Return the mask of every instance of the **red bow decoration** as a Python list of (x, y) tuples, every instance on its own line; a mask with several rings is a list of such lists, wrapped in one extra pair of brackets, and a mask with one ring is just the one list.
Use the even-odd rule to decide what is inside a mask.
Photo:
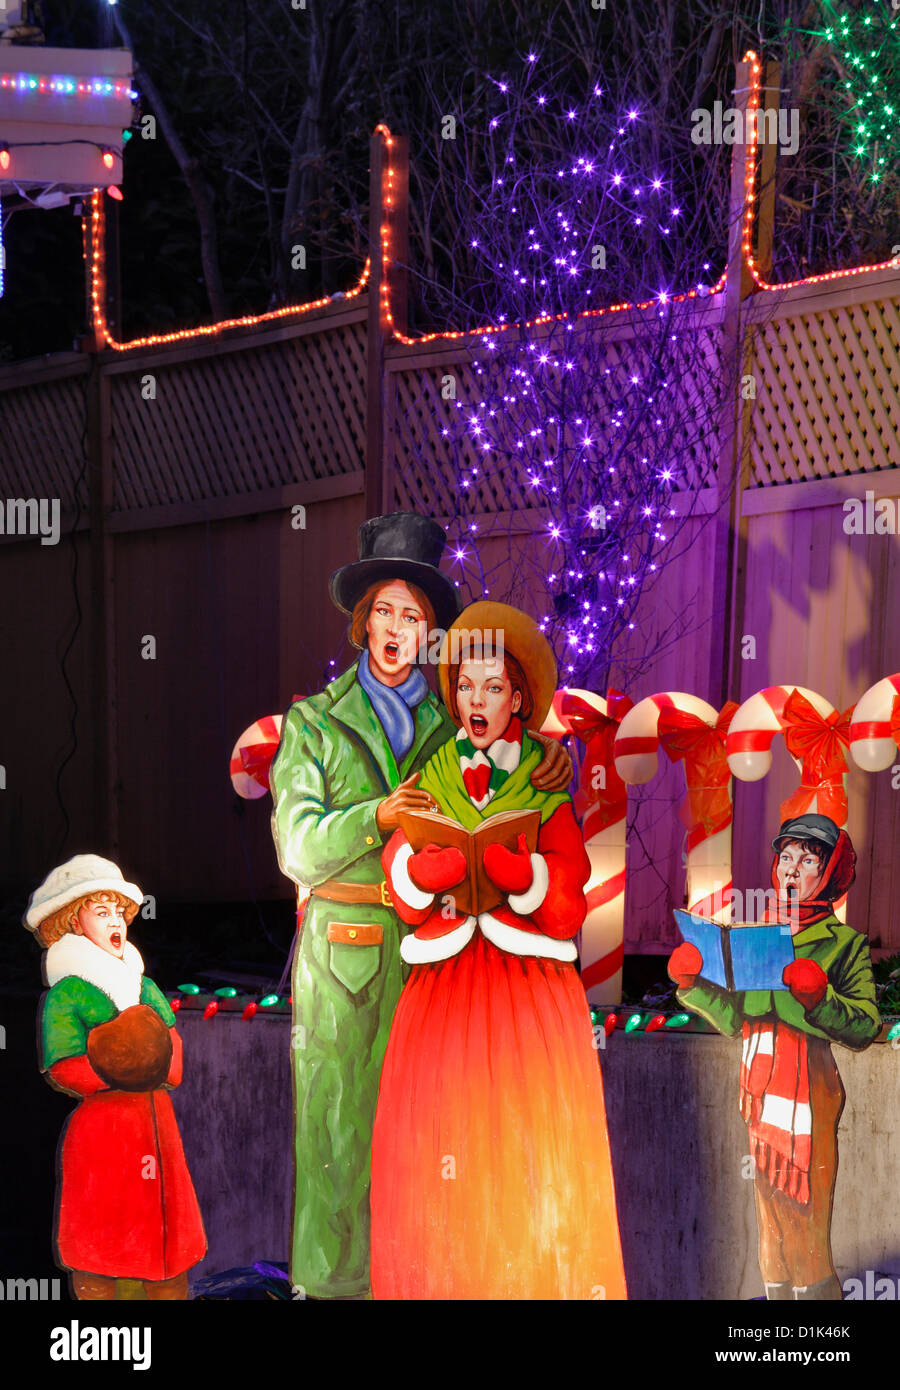
[(658, 721), (658, 736), (660, 744), (671, 761), (684, 761), (687, 797), (680, 814), (689, 831), (688, 848), (726, 828), (732, 820), (733, 809), (729, 786), (731, 774), (726, 760), (725, 749), (727, 730), (738, 707), (736, 702), (729, 700), (717, 716), (715, 724), (711, 726), (699, 716), (671, 707), (662, 708)]
[(895, 696), (891, 712), (890, 725), (891, 734), (900, 748), (900, 694)]
[[(610, 687), (606, 697), (608, 714), (603, 714), (574, 692), (564, 690), (559, 708), (559, 717), (569, 730), (585, 744), (579, 779), (579, 789), (575, 798), (576, 809), (584, 818), (583, 832), (586, 840), (623, 818), (627, 804), (627, 788), (615, 769), (613, 747), (619, 724), (634, 702), (622, 692)], [(597, 767), (605, 769), (605, 786), (594, 786)]]
[(807, 698), (795, 689), (786, 700), (782, 714), (785, 744), (790, 754), (801, 762), (801, 785), (797, 792), (781, 804), (782, 820), (794, 818), (805, 813), (816, 797), (820, 814), (828, 816), (840, 826), (846, 821), (848, 807), (843, 778), (846, 768), (844, 749), (849, 747), (849, 734), (853, 707), (823, 717)]

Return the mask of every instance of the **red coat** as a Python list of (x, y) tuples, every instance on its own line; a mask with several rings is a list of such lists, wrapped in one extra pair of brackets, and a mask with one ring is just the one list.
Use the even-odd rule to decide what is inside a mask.
[(447, 959), (463, 950), (477, 930), (508, 954), (549, 958), (570, 963), (578, 958), (573, 939), (587, 915), (583, 888), (590, 876), (590, 866), (579, 827), (570, 802), (566, 800), (540, 827), (536, 854), (532, 855), (533, 884), (520, 895), (509, 895), (502, 905), (476, 918), (459, 913), (444, 915), (443, 893), (429, 896), (412, 883), (406, 866), (413, 850), (402, 831), (396, 831), (383, 852), (383, 863), (394, 906), (402, 920), (416, 929), (402, 942), (401, 953), (407, 964), (422, 964)]
[[(184, 1273), (206, 1254), (206, 1239), (168, 1090), (128, 1092), (109, 1089), (95, 1071), (86, 1055), (65, 1058), (50, 1066), (49, 1075), (59, 1089), (84, 1097), (68, 1121), (61, 1148), (57, 1230), (58, 1263), (64, 1268), (112, 1277), (159, 1281)], [(169, 1028), (173, 1055), (166, 1084), (177, 1087), (182, 1077), (182, 1043), (175, 1027)]]

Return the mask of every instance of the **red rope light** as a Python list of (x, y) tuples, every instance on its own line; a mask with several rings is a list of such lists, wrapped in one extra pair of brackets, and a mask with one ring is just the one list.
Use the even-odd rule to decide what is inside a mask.
[[(756, 116), (760, 100), (761, 63), (755, 51), (748, 50), (743, 60), (750, 64), (748, 116), (752, 113), (752, 136), (746, 147), (742, 236), (742, 258), (757, 287), (762, 290), (785, 290), (893, 268), (895, 260), (828, 272), (778, 284), (766, 281), (752, 253), (752, 234), (757, 192), (756, 160), (758, 132)], [(100, 259), (95, 236), (92, 269), (93, 327), (106, 346), (119, 352), (205, 337), (214, 337), (232, 328), (249, 327), (307, 313), (331, 302), (330, 295), (299, 305), (291, 305), (257, 315), (249, 315), (167, 334), (151, 335), (120, 342), (109, 333), (99, 300)], [(392, 263), (389, 221), (383, 220), (380, 231), (383, 274), (380, 287), (380, 312), (394, 340), (410, 346), (441, 340), (451, 340), (507, 332), (514, 324), (488, 325), (462, 330), (444, 330), (413, 337), (399, 332), (394, 325), (389, 268)], [(624, 302), (583, 311), (577, 319), (606, 316), (621, 312), (650, 309), (661, 301), (652, 299), (639, 302)], [(368, 284), (372, 262), (367, 258), (357, 283), (344, 296), (348, 301), (358, 296)], [(384, 203), (387, 210), (394, 208), (394, 170), (388, 155)], [(699, 291), (695, 289), (667, 297), (666, 303), (680, 303), (699, 298)], [(563, 313), (526, 320), (527, 328), (569, 317)], [(95, 188), (91, 205), (95, 232), (98, 224), (101, 190)], [(382, 121), (374, 131), (383, 135), (388, 152), (394, 143), (389, 127)], [(724, 270), (709, 290), (710, 297), (720, 293), (725, 286), (728, 270)]]

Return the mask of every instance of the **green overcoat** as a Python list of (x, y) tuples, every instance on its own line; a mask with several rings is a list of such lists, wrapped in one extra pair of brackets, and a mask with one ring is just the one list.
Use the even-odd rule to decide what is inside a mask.
[[(295, 1115), (295, 1181), (290, 1275), (292, 1283), (314, 1297), (350, 1297), (369, 1289), (369, 1195), (371, 1139), (381, 1068), (393, 1014), (407, 973), (400, 957), (400, 943), (407, 930), (390, 906), (331, 902), (312, 895), (306, 907), (293, 967), (292, 1065)], [(420, 768), (456, 730), (434, 695), (429, 694), (414, 710), (414, 741), (399, 767), (371, 702), (356, 678), (356, 663), (319, 694), (295, 703), (285, 716), (279, 747), (270, 771), (273, 834), (282, 871), (300, 885), (313, 886), (331, 879), (355, 883), (381, 883), (383, 840), (375, 821), (376, 806), (402, 781)], [(381, 927), (381, 944), (354, 943), (345, 930), (343, 941), (328, 940), (328, 928)]]

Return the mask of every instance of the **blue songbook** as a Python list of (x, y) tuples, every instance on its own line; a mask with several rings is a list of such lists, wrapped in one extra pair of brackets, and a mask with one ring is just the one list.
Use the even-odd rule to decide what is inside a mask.
[(795, 958), (790, 925), (778, 923), (749, 924), (737, 923), (726, 926), (679, 909), (675, 909), (676, 922), (685, 940), (695, 945), (703, 958), (702, 978), (724, 989), (735, 992), (784, 990), (783, 971)]

